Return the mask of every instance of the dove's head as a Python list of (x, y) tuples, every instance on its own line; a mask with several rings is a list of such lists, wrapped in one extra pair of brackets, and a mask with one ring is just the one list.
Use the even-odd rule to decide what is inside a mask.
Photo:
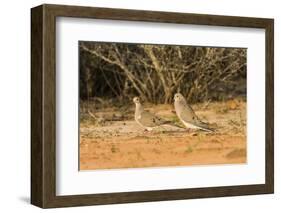
[(174, 96), (174, 101), (177, 102), (185, 102), (185, 99), (182, 94), (178, 93), (177, 92)]
[(140, 98), (138, 97), (134, 97), (133, 100), (134, 103), (136, 104), (140, 104)]

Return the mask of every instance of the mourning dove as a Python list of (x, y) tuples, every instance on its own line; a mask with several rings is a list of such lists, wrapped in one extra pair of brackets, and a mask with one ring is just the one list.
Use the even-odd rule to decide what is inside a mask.
[(188, 128), (195, 129), (199, 129), (211, 132), (215, 131), (207, 126), (209, 125), (205, 123), (200, 120), (194, 112), (192, 108), (187, 103), (185, 99), (180, 93), (176, 93), (174, 96), (174, 104), (176, 113), (181, 122)]
[(135, 120), (138, 124), (146, 129), (146, 130), (150, 131), (155, 127), (157, 127), (165, 124), (169, 124), (171, 122), (167, 121), (166, 121), (147, 111), (146, 112), (140, 102), (140, 98), (139, 97), (135, 97), (133, 100), (136, 106), (135, 111)]

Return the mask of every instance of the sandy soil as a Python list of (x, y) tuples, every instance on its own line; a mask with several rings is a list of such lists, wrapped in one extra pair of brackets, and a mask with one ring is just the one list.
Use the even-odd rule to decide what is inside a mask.
[[(245, 102), (237, 101), (232, 101), (221, 103), (210, 103), (192, 106), (200, 118), (211, 123), (211, 126), (217, 130), (213, 133), (209, 133), (202, 131), (189, 132), (181, 128), (166, 125), (155, 129), (151, 132), (145, 132), (133, 119), (133, 107), (129, 111), (123, 112), (126, 116), (122, 116), (122, 118), (127, 118), (121, 121), (106, 121), (101, 123), (93, 122), (90, 117), (86, 119), (81, 120), (80, 127), (80, 170), (106, 169), (152, 167), (199, 165), (222, 164), (246, 163), (246, 106)], [(148, 106), (149, 110), (168, 120), (172, 120), (179, 124), (171, 106), (167, 105), (158, 105), (153, 107)], [(116, 117), (115, 109), (104, 109), (95, 113), (100, 118), (107, 117)]]

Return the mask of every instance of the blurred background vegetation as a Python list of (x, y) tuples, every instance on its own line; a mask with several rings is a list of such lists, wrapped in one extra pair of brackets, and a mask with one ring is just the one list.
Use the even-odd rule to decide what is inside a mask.
[(223, 101), (239, 97), (246, 99), (246, 58), (247, 50), (244, 48), (228, 48), (163, 45), (132, 44), (120, 43), (104, 43), (79, 41), (79, 67), (80, 101), (106, 100), (114, 100), (115, 103), (131, 103), (133, 96), (140, 96), (142, 100), (156, 104), (163, 103), (172, 103), (174, 93), (181, 92), (187, 99), (189, 103), (194, 103), (208, 101)]

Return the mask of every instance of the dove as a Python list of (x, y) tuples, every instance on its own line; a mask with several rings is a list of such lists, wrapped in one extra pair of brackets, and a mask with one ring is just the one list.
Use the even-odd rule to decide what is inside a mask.
[(178, 93), (177, 92), (174, 96), (174, 105), (176, 113), (181, 122), (188, 128), (195, 129), (199, 129), (204, 130), (209, 132), (213, 132), (214, 130), (208, 127), (208, 124), (205, 123), (200, 120), (195, 113), (191, 107), (191, 106), (188, 105), (185, 99), (182, 94)]
[(169, 124), (170, 122), (164, 120), (149, 112), (144, 110), (143, 106), (141, 104), (140, 99), (139, 97), (135, 97), (134, 96), (133, 101), (135, 104), (135, 120), (140, 126), (145, 128), (146, 130), (150, 131), (155, 127), (157, 127), (165, 124)]

